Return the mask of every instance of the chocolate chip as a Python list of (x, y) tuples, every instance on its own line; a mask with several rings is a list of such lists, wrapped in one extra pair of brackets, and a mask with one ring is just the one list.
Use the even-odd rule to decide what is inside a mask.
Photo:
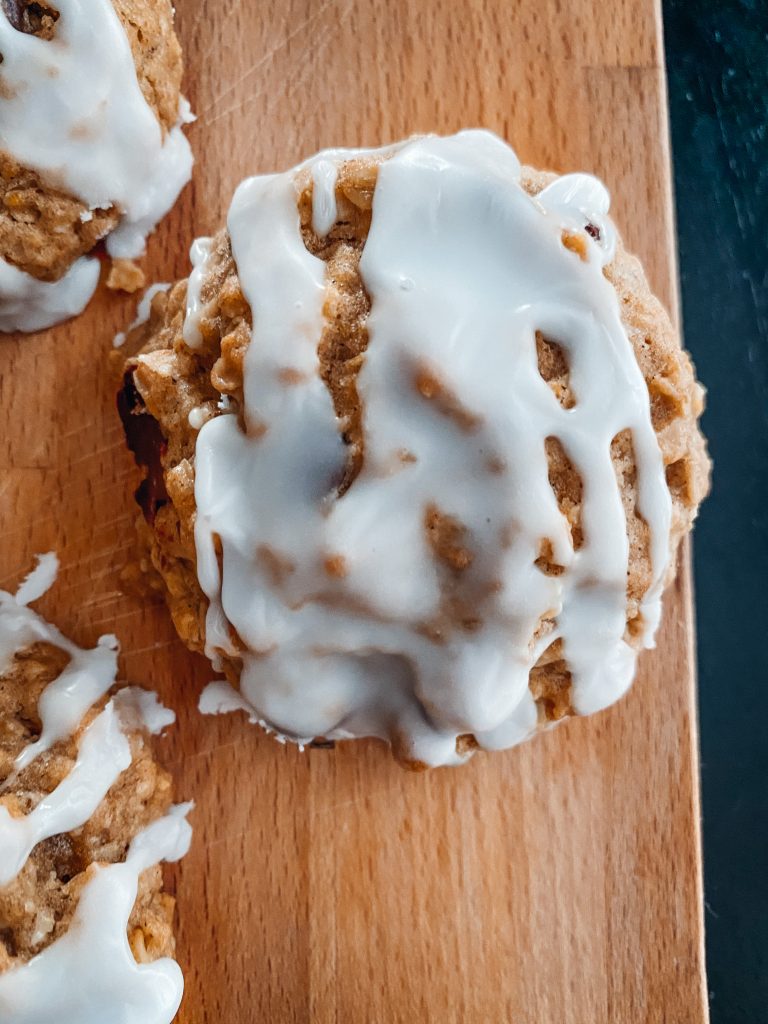
[(124, 375), (123, 385), (117, 396), (117, 408), (124, 427), (127, 443), (139, 467), (146, 470), (145, 478), (135, 493), (135, 497), (149, 525), (153, 524), (158, 510), (169, 501), (164, 481), (162, 458), (167, 450), (167, 443), (156, 420), (148, 413), (134, 381), (132, 370)]
[(591, 223), (588, 223), (585, 228), (586, 232), (594, 239), (599, 242), (601, 238), (601, 233), (599, 228), (595, 225)]
[(23, 24), (23, 18), (26, 8), (26, 4), (21, 0), (1, 0), (0, 6), (2, 7), (3, 12), (13, 28), (19, 31), (24, 31)]

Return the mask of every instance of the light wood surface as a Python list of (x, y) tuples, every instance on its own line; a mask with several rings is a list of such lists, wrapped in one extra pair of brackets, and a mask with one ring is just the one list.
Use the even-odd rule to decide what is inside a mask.
[[(179, 896), (179, 956), (188, 982), (179, 1021), (235, 1024), (299, 1022), (358, 1024), (701, 1024), (705, 1021), (691, 593), (687, 551), (676, 584), (667, 595), (658, 649), (643, 656), (638, 682), (622, 704), (589, 720), (576, 720), (509, 753), (477, 756), (467, 767), (415, 776), (400, 771), (377, 742), (303, 753), (280, 746), (237, 716), (202, 720), (194, 708), (209, 669), (176, 641), (164, 609), (121, 594), (118, 573), (131, 554), (135, 468), (122, 447), (107, 361), (113, 334), (133, 317), (135, 299), (100, 294), (80, 320), (34, 338), (0, 340), (0, 586), (13, 586), (40, 550), (57, 549), (63, 561), (60, 580), (41, 607), (80, 642), (91, 643), (104, 630), (120, 634), (125, 677), (155, 686), (178, 713), (178, 725), (158, 745), (158, 755), (174, 772), (179, 798), (195, 798), (193, 850), (167, 877)], [(411, 133), (483, 125), (508, 138), (526, 163), (557, 170), (594, 170), (607, 181), (626, 241), (644, 258), (655, 290), (676, 309), (673, 223), (659, 11), (654, 0), (241, 0), (178, 0), (178, 24), (187, 59), (187, 90), (199, 119), (189, 132), (198, 158), (193, 183), (151, 241), (147, 263), (152, 279), (171, 280), (186, 273), (188, 243), (222, 223), (233, 187), (247, 173), (283, 168), (323, 146), (377, 144)]]

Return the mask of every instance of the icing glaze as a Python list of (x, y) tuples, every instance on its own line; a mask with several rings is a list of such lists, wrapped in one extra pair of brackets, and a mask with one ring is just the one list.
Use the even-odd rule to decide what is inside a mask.
[(178, 1008), (183, 994), (183, 977), (177, 962), (166, 957), (147, 964), (136, 963), (127, 940), (127, 925), (137, 894), (139, 874), (161, 860), (176, 861), (188, 851), (192, 832), (185, 818), (192, 804), (175, 805), (167, 815), (157, 820), (135, 837), (124, 862), (97, 867), (84, 887), (70, 927), (61, 937), (25, 964), (0, 975), (0, 1020), (12, 1024), (103, 1024), (170, 1024)]
[(199, 698), (198, 709), (201, 714), (213, 715), (229, 713), (240, 710), (245, 711), (253, 725), (260, 722), (255, 715), (253, 707), (228, 682), (221, 680), (214, 680), (205, 686)]
[[(123, 863), (92, 867), (68, 930), (29, 962), (0, 974), (0, 1019), (9, 1024), (101, 1024), (107, 1017), (121, 1024), (170, 1024), (182, 998), (183, 978), (177, 963), (167, 958), (143, 965), (136, 964), (125, 932), (136, 896), (139, 874), (159, 861), (180, 859), (189, 846), (191, 832), (185, 818), (192, 804), (178, 805), (135, 837)], [(75, 762), (64, 779), (27, 814), (15, 815), (0, 803), (0, 886), (8, 884), (19, 874), (37, 842), (80, 827), (90, 818), (132, 758), (128, 732), (140, 729), (157, 734), (176, 719), (174, 713), (159, 702), (156, 694), (131, 686), (120, 689), (80, 734)], [(26, 746), (15, 760), (15, 771), (1, 788), (7, 791), (19, 771), (59, 740), (76, 732), (86, 711), (116, 682), (117, 640), (104, 636), (94, 650), (81, 650), (27, 606), (52, 586), (59, 565), (55, 555), (47, 553), (19, 587), (15, 595), (0, 590), (0, 674), (7, 671), (16, 651), (41, 640), (64, 650), (71, 658), (59, 676), (45, 687), (37, 705), (42, 728), (39, 740)], [(52, 922), (39, 922), (39, 939), (50, 931)]]
[(75, 261), (63, 277), (54, 282), (41, 281), (13, 266), (0, 258), (0, 332), (11, 332), (15, 331), (32, 332), (44, 329), (81, 313), (90, 300), (98, 284), (100, 268), (99, 260), (83, 257)]
[(335, 189), (338, 171), (336, 164), (332, 159), (320, 158), (312, 162), (311, 166), (313, 186), (312, 229), (320, 238), (324, 238), (332, 228), (337, 218), (337, 211)]
[(132, 730), (143, 729), (153, 735), (158, 735), (167, 727), (175, 722), (175, 713), (161, 703), (156, 693), (134, 686), (124, 686), (117, 692), (112, 700), (118, 711), (121, 723), (125, 729)]
[[(237, 711), (245, 711), (251, 724), (257, 724), (279, 742), (285, 744), (289, 738), (273, 728), (269, 723), (257, 716), (252, 705), (236, 690), (228, 682), (221, 680), (214, 680), (205, 686), (198, 701), (198, 709), (201, 714), (214, 715), (229, 713)], [(298, 744), (300, 750), (304, 750), (304, 743), (292, 736), (290, 739)]]
[[(547, 647), (559, 639), (572, 674), (572, 705), (579, 714), (599, 710), (621, 697), (633, 678), (637, 653), (626, 640), (628, 543), (622, 500), (610, 454), (612, 438), (629, 429), (637, 468), (638, 510), (649, 527), (653, 581), (641, 604), (643, 643), (652, 645), (668, 556), (671, 505), (646, 386), (620, 319), (617, 297), (602, 272), (616, 245), (606, 189), (588, 175), (567, 175), (532, 198), (520, 186), (520, 165), (512, 150), (490, 133), (470, 130), (449, 138), (425, 137), (389, 149), (379, 171), (360, 273), (371, 304), (368, 350), (356, 383), (363, 412), (364, 459), (361, 471), (342, 498), (335, 491), (347, 461), (342, 429), (319, 371), (317, 348), (324, 325), (325, 265), (302, 244), (297, 205), (297, 177), (309, 166), (313, 183), (314, 229), (321, 236), (332, 227), (335, 168), (354, 151), (329, 151), (284, 174), (247, 179), (235, 192), (227, 225), (243, 292), (251, 308), (256, 342), (245, 352), (243, 428), (232, 414), (210, 419), (201, 429), (196, 443), (197, 575), (209, 601), (206, 625), (207, 652), (217, 666), (222, 653), (242, 660), (240, 691), (258, 718), (293, 739), (373, 735), (394, 739), (406, 757), (433, 765), (461, 761), (456, 738), (470, 732), (485, 749), (508, 747), (535, 731), (538, 712), (528, 686), (530, 671)], [(545, 441), (557, 437), (583, 482), (583, 545), (577, 550), (549, 482)], [(565, 409), (537, 371), (536, 332), (562, 346), (576, 403)], [(465, 541), (464, 564), (452, 571), (436, 559), (427, 534), (431, 508), (457, 525)], [(560, 573), (547, 576), (536, 563), (545, 542)], [(564, 243), (577, 234), (577, 252)]]
[(122, 730), (118, 715), (111, 701), (83, 733), (75, 763), (71, 771), (53, 791), (42, 799), (30, 813), (19, 817), (12, 816), (5, 806), (0, 805), (0, 885), (8, 884), (19, 872), (36, 844), (52, 836), (78, 828), (90, 818), (117, 778), (131, 763), (130, 746)]
[(190, 259), (193, 268), (189, 277), (187, 287), (185, 317), (183, 327), (183, 339), (190, 348), (198, 348), (203, 340), (200, 331), (200, 320), (206, 310), (206, 304), (202, 302), (200, 293), (208, 268), (208, 261), (211, 251), (213, 239), (206, 237), (195, 239), (190, 250)]
[(118, 332), (113, 339), (113, 348), (119, 348), (124, 344), (128, 334), (138, 326), (145, 323), (149, 318), (151, 303), (156, 294), (167, 291), (170, 287), (169, 283), (158, 282), (147, 288), (138, 305), (136, 314), (133, 321), (129, 325), (124, 332)]
[(59, 740), (74, 733), (87, 710), (106, 693), (116, 680), (118, 642), (112, 634), (101, 636), (95, 648), (88, 650), (80, 648), (26, 605), (41, 596), (53, 581), (58, 563), (55, 555), (49, 554), (41, 557), (37, 567), (26, 579), (15, 596), (0, 589), (0, 672), (6, 670), (17, 650), (38, 641), (47, 642), (66, 652), (70, 660), (58, 677), (43, 691), (37, 708), (43, 727), (37, 740), (28, 744), (15, 759), (15, 770), (20, 771)]
[(199, 430), (210, 416), (209, 411), (204, 407), (194, 407), (188, 414), (188, 422), (192, 429)]
[[(117, 205), (123, 217), (105, 242), (112, 257), (134, 258), (143, 254), (146, 236), (167, 213), (191, 175), (192, 155), (181, 126), (193, 119), (187, 101), (181, 100), (177, 125), (165, 132), (141, 92), (128, 39), (110, 0), (59, 0), (55, 36), (49, 41), (16, 31), (0, 6), (0, 51), (3, 56), (3, 90), (0, 99), (0, 148), (88, 205), (91, 210)], [(36, 288), (0, 270), (1, 330), (35, 330), (70, 316), (84, 308), (98, 279), (98, 263), (79, 260), (60, 282)], [(20, 310), (17, 303), (25, 298), (41, 308)]]
[(48, 552), (41, 555), (36, 556), (36, 565), (21, 582), (12, 601), (18, 606), (25, 606), (39, 599), (50, 589), (57, 577), (59, 566), (59, 561), (55, 552)]

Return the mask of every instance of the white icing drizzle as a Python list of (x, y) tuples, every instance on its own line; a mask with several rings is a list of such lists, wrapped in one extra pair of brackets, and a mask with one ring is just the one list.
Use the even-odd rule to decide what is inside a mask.
[(537, 201), (559, 220), (562, 227), (581, 233), (587, 223), (598, 229), (597, 238), (590, 236), (602, 251), (603, 266), (613, 259), (616, 247), (616, 230), (609, 217), (610, 195), (602, 182), (592, 176), (583, 174), (567, 174), (554, 180), (536, 197)]
[[(177, 125), (166, 133), (141, 92), (128, 39), (110, 0), (57, 0), (58, 17), (54, 39), (49, 41), (16, 31), (0, 6), (0, 52), (3, 56), (3, 91), (0, 100), (0, 147), (85, 203), (92, 210), (116, 205), (122, 213), (121, 221), (105, 242), (112, 257), (134, 258), (143, 254), (146, 237), (171, 207), (191, 175), (192, 154), (180, 125), (193, 120), (187, 101), (181, 100)], [(96, 287), (99, 262), (78, 261), (61, 281), (51, 285), (11, 278), (4, 269), (0, 274), (0, 330), (35, 330), (81, 312)], [(25, 299), (30, 307), (25, 312), (17, 305)]]
[(199, 430), (209, 417), (209, 412), (205, 407), (199, 406), (190, 410), (187, 417), (189, 425), (192, 429)]
[(84, 824), (92, 815), (118, 777), (131, 763), (130, 745), (122, 731), (119, 717), (111, 701), (84, 732), (78, 750), (78, 756), (70, 772), (54, 790), (42, 799), (30, 813), (20, 817), (13, 817), (5, 806), (0, 805), (0, 886), (8, 884), (21, 870), (35, 845), (46, 838), (75, 829)]
[(49, 553), (41, 558), (38, 566), (21, 586), (16, 596), (0, 590), (0, 673), (8, 668), (16, 651), (37, 641), (48, 642), (66, 652), (71, 658), (60, 675), (46, 687), (40, 698), (38, 711), (42, 724), (41, 736), (22, 750), (15, 760), (15, 771), (20, 771), (59, 740), (73, 733), (89, 707), (102, 697), (115, 682), (118, 646), (117, 638), (111, 634), (100, 637), (95, 648), (88, 650), (80, 648), (26, 605), (41, 596), (53, 582), (58, 564), (55, 555)]
[(136, 963), (127, 940), (127, 924), (136, 898), (140, 873), (160, 861), (178, 861), (188, 850), (192, 832), (185, 818), (193, 804), (175, 805), (165, 817), (158, 819), (134, 838), (125, 861), (97, 868), (83, 890), (71, 925), (61, 937), (24, 965), (0, 975), (0, 1018), (8, 1024), (101, 1024), (170, 1024), (180, 1004), (183, 991), (183, 977), (177, 962), (166, 957), (147, 964)]
[[(14, 1024), (102, 1024), (107, 1019), (126, 1024), (171, 1024), (183, 993), (183, 977), (176, 962), (167, 958), (143, 965), (136, 964), (125, 932), (136, 897), (139, 874), (160, 860), (178, 860), (188, 849), (191, 831), (185, 819), (193, 804), (178, 805), (135, 837), (124, 863), (97, 866), (83, 889), (72, 922), (64, 934), (28, 963), (0, 974), (0, 1020)], [(9, 884), (23, 868), (34, 847), (44, 839), (78, 828), (88, 821), (117, 779), (131, 764), (131, 747), (126, 732), (141, 729), (157, 734), (174, 721), (176, 715), (160, 703), (155, 694), (133, 686), (120, 689), (80, 735), (75, 763), (65, 778), (26, 815), (13, 815), (0, 803), (0, 886)], [(44, 689), (37, 708), (43, 724), (40, 740), (27, 746), (15, 761), (16, 773), (60, 738), (74, 733), (87, 710), (115, 682), (117, 641), (106, 636), (94, 650), (81, 650), (26, 606), (43, 595), (55, 579), (59, 561), (51, 553), (39, 557), (37, 566), (20, 586), (15, 596), (0, 590), (0, 674), (7, 670), (16, 651), (37, 641), (46, 641), (68, 652), (71, 660), (59, 677)], [(40, 941), (51, 929), (53, 922), (43, 918), (35, 923)], [(2, 787), (7, 790), (15, 775)]]
[(200, 331), (200, 322), (207, 310), (207, 304), (202, 302), (201, 295), (201, 289), (208, 270), (208, 262), (212, 249), (213, 239), (208, 237), (201, 237), (194, 241), (190, 250), (190, 260), (193, 267), (187, 283), (186, 306), (185, 317), (183, 327), (183, 340), (191, 348), (198, 348), (202, 342), (202, 337)]
[(124, 332), (119, 332), (114, 336), (113, 343), (113, 348), (119, 348), (124, 344), (128, 334), (137, 327), (147, 322), (150, 314), (150, 309), (152, 301), (156, 294), (167, 291), (170, 287), (170, 283), (162, 282), (153, 284), (147, 288), (138, 305), (136, 315)]
[[(290, 739), (276, 730), (267, 722), (257, 716), (252, 705), (237, 691), (227, 682), (223, 680), (214, 680), (205, 686), (198, 701), (198, 709), (201, 714), (216, 715), (241, 711), (246, 713), (251, 724), (257, 724), (283, 745)], [(290, 740), (298, 745), (299, 749), (303, 752), (305, 744), (310, 742), (312, 736), (303, 741), (292, 736)]]
[(75, 261), (63, 277), (54, 282), (41, 281), (13, 266), (0, 258), (0, 332), (11, 332), (15, 331), (32, 332), (42, 330), (81, 313), (92, 297), (99, 280), (99, 260), (83, 257)]
[(229, 713), (241, 710), (245, 711), (252, 723), (257, 724), (259, 720), (254, 714), (254, 709), (229, 683), (223, 680), (214, 680), (205, 686), (201, 693), (198, 703), (198, 709), (201, 714), (214, 715)]
[(112, 700), (118, 712), (123, 728), (129, 730), (144, 729), (152, 735), (158, 735), (167, 727), (174, 723), (176, 718), (175, 713), (161, 703), (156, 693), (134, 686), (124, 686), (115, 695)]
[[(628, 539), (620, 494), (610, 456), (611, 440), (629, 428), (637, 466), (639, 511), (650, 528), (653, 582), (642, 604), (645, 643), (652, 643), (667, 560), (671, 506), (646, 387), (621, 321), (615, 292), (602, 273), (615, 241), (606, 188), (588, 175), (568, 175), (531, 199), (519, 184), (520, 166), (512, 150), (488, 132), (470, 131), (448, 138), (425, 137), (400, 146), (381, 164), (360, 272), (371, 303), (368, 350), (357, 383), (363, 410), (365, 454), (361, 472), (341, 499), (335, 491), (346, 456), (329, 393), (319, 377), (317, 347), (323, 328), (325, 265), (306, 250), (300, 233), (296, 180), (299, 170), (244, 181), (233, 198), (227, 224), (242, 287), (252, 311), (256, 342), (245, 353), (243, 432), (230, 414), (204, 424), (196, 444), (196, 540), (199, 581), (210, 602), (206, 623), (207, 651), (217, 665), (220, 651), (243, 658), (240, 690), (259, 718), (292, 737), (394, 736), (410, 757), (432, 764), (457, 762), (456, 736), (471, 732), (485, 748), (508, 747), (536, 729), (536, 708), (528, 687), (529, 672), (548, 645), (561, 638), (573, 679), (572, 703), (580, 714), (595, 711), (622, 696), (634, 674), (636, 654), (625, 640)], [(544, 441), (557, 437), (583, 480), (583, 545), (577, 552), (549, 482)], [(427, 539), (424, 514), (431, 505), (463, 524), (472, 561), (458, 582), (436, 562)], [(537, 370), (535, 332), (557, 341), (567, 355), (575, 406), (563, 409)], [(472, 605), (475, 623), (441, 625), (443, 637), (430, 639), (424, 626), (439, 619), (445, 595), (454, 591)], [(317, 227), (326, 231), (332, 175), (323, 166), (356, 154), (327, 151), (311, 162), (313, 182), (321, 189)], [(421, 370), (433, 376), (466, 414), (463, 424), (446, 415), (415, 386)], [(562, 574), (545, 576), (534, 563), (546, 539)], [(586, 259), (563, 244), (563, 231), (579, 231)], [(243, 653), (232, 648), (230, 622), (247, 648)], [(536, 638), (544, 619), (554, 619), (554, 629)], [(215, 553), (214, 535), (221, 539), (223, 572)], [(330, 556), (344, 571), (323, 571)]]
[(312, 229), (319, 238), (325, 238), (332, 228), (337, 218), (337, 208), (335, 191), (338, 172), (336, 163), (326, 158), (320, 158), (312, 162), (312, 172), (313, 190)]
[(25, 606), (37, 600), (47, 592), (55, 581), (59, 567), (59, 561), (55, 552), (49, 552), (36, 556), (37, 565), (27, 575), (17, 589), (14, 600), (17, 605)]

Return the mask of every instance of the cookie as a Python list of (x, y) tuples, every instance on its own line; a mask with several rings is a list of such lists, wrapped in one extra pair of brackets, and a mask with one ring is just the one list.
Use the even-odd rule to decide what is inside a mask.
[[(674, 575), (676, 551), (708, 487), (708, 459), (698, 425), (704, 395), (666, 313), (652, 295), (638, 260), (626, 253), (608, 215), (609, 196), (590, 175), (554, 176), (521, 167), (511, 149), (491, 134), (474, 130), (445, 139), (426, 137), (376, 151), (327, 151), (284, 174), (247, 180), (235, 193), (225, 230), (194, 245), (191, 277), (154, 296), (147, 321), (131, 330), (119, 404), (129, 444), (145, 474), (138, 492), (147, 569), (164, 593), (180, 637), (194, 650), (205, 651), (240, 694), (229, 700), (288, 739), (382, 737), (410, 767), (461, 762), (476, 748), (505, 748), (570, 715), (592, 713), (620, 698), (632, 681), (638, 651), (653, 644), (664, 587)], [(220, 686), (203, 701), (210, 710), (227, 705)]]
[[(142, 254), (146, 236), (172, 205), (191, 172), (191, 152), (179, 126), (189, 118), (189, 109), (180, 92), (182, 61), (169, 0), (97, 0), (87, 8), (70, 0), (48, 5), (26, 0), (4, 0), (0, 8), (0, 117), (3, 121), (0, 172), (0, 329), (35, 329), (62, 318), (62, 294), (75, 294), (81, 309), (98, 280), (98, 261), (90, 261), (87, 289), (82, 280), (72, 283), (72, 270), (102, 239), (116, 263), (110, 278), (111, 286), (132, 290), (141, 285), (140, 271), (127, 262)], [(38, 315), (13, 313), (8, 305), (26, 289), (25, 299), (36, 304)]]
[(182, 978), (174, 961), (174, 898), (164, 890), (159, 860), (181, 857), (190, 840), (184, 816), (189, 805), (173, 806), (171, 779), (153, 757), (148, 737), (174, 720), (149, 691), (115, 686), (117, 647), (114, 637), (104, 637), (92, 651), (78, 648), (26, 606), (51, 583), (55, 568), (49, 555), (14, 596), (0, 591), (0, 1016), (16, 1019), (103, 1019), (111, 1002), (130, 992), (130, 1004), (160, 1014), (150, 1018), (170, 1022), (181, 998)]

